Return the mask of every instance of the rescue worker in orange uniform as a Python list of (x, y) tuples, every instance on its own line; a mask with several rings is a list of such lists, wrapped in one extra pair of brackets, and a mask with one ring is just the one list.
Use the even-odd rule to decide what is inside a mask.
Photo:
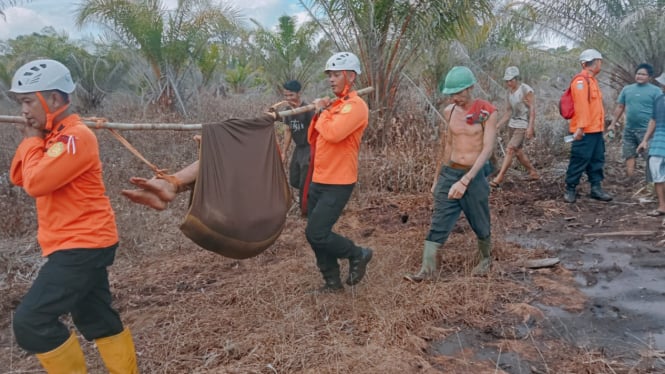
[(576, 200), (576, 188), (583, 173), (586, 172), (591, 186), (590, 193), (591, 198), (603, 201), (611, 201), (612, 197), (602, 189), (601, 183), (604, 178), (605, 146), (603, 135), (605, 118), (601, 92), (596, 78), (602, 69), (602, 56), (596, 49), (587, 49), (581, 53), (579, 60), (582, 66), (582, 70), (572, 81), (570, 87), (574, 103), (575, 113), (569, 124), (569, 130), (573, 137), (570, 159), (565, 178), (566, 188), (563, 201), (573, 204)]
[(334, 101), (327, 97), (314, 100), (317, 112), (308, 130), (308, 136), (312, 157), (310, 163), (309, 180), (306, 203), (308, 220), (305, 232), (308, 240), (315, 254), (318, 267), (323, 276), (325, 282), (320, 292), (340, 291), (344, 288), (340, 278), (339, 259), (349, 259), (349, 271), (345, 283), (351, 286), (360, 282), (363, 278), (373, 253), (371, 249), (359, 247), (351, 240), (332, 231), (351, 195), (358, 178), (358, 155), (363, 133), (368, 124), (369, 111), (366, 103), (352, 87), (361, 71), (360, 62), (356, 55), (349, 52), (341, 52), (333, 55), (326, 63), (325, 70), (332, 90), (338, 100)]
[(75, 88), (70, 72), (63, 64), (53, 60), (43, 59), (30, 62), (19, 68), (13, 77), (10, 91), (21, 105), (21, 112), (27, 123), (20, 128), (23, 136), (11, 164), (10, 180), (35, 198), (38, 222), (38, 239), (43, 255), (47, 260), (40, 270), (30, 289), (17, 307), (13, 320), (13, 329), (19, 346), (29, 352), (34, 353), (48, 373), (87, 373), (86, 362), (76, 334), (70, 331), (59, 319), (61, 315), (70, 314), (77, 329), (89, 341), (94, 340), (104, 362), (111, 373), (138, 373), (135, 349), (129, 329), (123, 326), (118, 313), (112, 306), (107, 269), (113, 262), (118, 243), (118, 235), (113, 211), (103, 183), (102, 168), (96, 136), (71, 109), (69, 96)]

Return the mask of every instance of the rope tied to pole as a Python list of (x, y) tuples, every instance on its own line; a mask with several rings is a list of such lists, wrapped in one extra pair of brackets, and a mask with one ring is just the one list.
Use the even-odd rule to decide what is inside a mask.
[(106, 127), (108, 120), (103, 117), (87, 117), (82, 119), (82, 120), (89, 123), (93, 123), (92, 127), (96, 129), (106, 129), (123, 145), (135, 156), (147, 165), (155, 174), (156, 178), (165, 179), (178, 187), (180, 185), (180, 181), (174, 176), (167, 174), (168, 169), (164, 169), (160, 168), (148, 160), (125, 138), (115, 129)]
[[(161, 169), (149, 161), (116, 130), (174, 130), (178, 131), (201, 130), (203, 126), (202, 124), (164, 123), (157, 124), (153, 123), (132, 124), (124, 123), (114, 123), (103, 117), (88, 117), (81, 118), (85, 125), (94, 129), (106, 129), (122, 144), (133, 154), (142, 161), (155, 173), (155, 177), (166, 180), (176, 186), (179, 191), (187, 188), (175, 175), (167, 174), (168, 169)], [(279, 119), (289, 116), (315, 110), (315, 105), (311, 104), (297, 108), (277, 112), (278, 107), (287, 103), (285, 100), (275, 104), (269, 108), (268, 113)], [(19, 124), (25, 124), (26, 121), (24, 117), (0, 115), (0, 123)], [(357, 90), (357, 95), (367, 95), (375, 90), (370, 86)]]
[[(88, 126), (95, 129), (100, 128), (112, 128), (118, 130), (162, 130), (185, 131), (194, 131), (201, 130), (203, 126), (201, 123), (122, 123), (108, 122), (105, 118), (104, 121), (96, 121), (84, 120), (84, 123)], [(312, 104), (294, 109), (276, 112), (279, 118), (290, 116), (306, 112), (315, 110), (315, 106)], [(0, 115), (0, 124), (4, 123), (15, 124), (25, 124), (25, 118), (18, 116), (14, 116)], [(367, 95), (375, 90), (370, 86), (357, 90), (357, 95)], [(91, 117), (95, 119), (98, 117)]]
[(108, 121), (106, 118), (102, 117), (85, 117), (87, 118), (82, 118), (83, 121), (88, 121), (93, 123), (92, 127), (95, 129), (103, 129)]

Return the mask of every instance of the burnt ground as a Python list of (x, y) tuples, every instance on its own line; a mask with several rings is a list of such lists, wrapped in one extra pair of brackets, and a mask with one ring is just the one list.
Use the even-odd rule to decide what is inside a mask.
[[(365, 281), (339, 294), (321, 295), (309, 292), (321, 284), (312, 253), (303, 236), (305, 221), (293, 212), (288, 218), (284, 231), (274, 246), (255, 258), (237, 262), (199, 249), (180, 234), (176, 227), (184, 213), (185, 199), (164, 213), (115, 202), (124, 244), (110, 272), (115, 304), (134, 337), (142, 373), (638, 373), (665, 373), (665, 318), (663, 219), (644, 215), (656, 206), (640, 178), (624, 179), (619, 162), (608, 161), (606, 188), (616, 198), (607, 204), (587, 198), (588, 186), (582, 184), (577, 204), (562, 203), (562, 178), (566, 165), (563, 161), (543, 171), (541, 181), (524, 181), (524, 174), (513, 169), (500, 189), (492, 191), (494, 262), (490, 276), (481, 278), (470, 277), (469, 270), (476, 262), (475, 241), (467, 223), (461, 219), (443, 251), (441, 276), (435, 281), (417, 285), (403, 280), (401, 275), (418, 269), (423, 239), (428, 229), (432, 202), (430, 194), (406, 195), (356, 192), (336, 229), (376, 252)], [(2, 239), (0, 249), (0, 373), (39, 372), (36, 359), (17, 348), (11, 330), (11, 315), (41, 264), (33, 236)], [(81, 339), (91, 374), (105, 372), (92, 344)], [(523, 260), (558, 257), (562, 262), (551, 268), (526, 269)], [(125, 186), (110, 186), (112, 192)]]
[(610, 162), (606, 170), (605, 189), (615, 197), (610, 203), (600, 202), (588, 197), (589, 184), (580, 185), (576, 204), (562, 203), (563, 187), (561, 182), (567, 164), (563, 162), (551, 169), (541, 181), (531, 182), (526, 189), (519, 190), (523, 185), (507, 182), (494, 195), (495, 200), (500, 200), (502, 209), (506, 209), (506, 216), (527, 218), (506, 223), (504, 240), (529, 248), (544, 248), (561, 260), (560, 266), (571, 274), (577, 287), (589, 298), (580, 309), (566, 310), (565, 306), (535, 304), (547, 314), (545, 328), (580, 347), (602, 351), (614, 360), (626, 363), (629, 367), (653, 372), (665, 372), (665, 290), (665, 254), (663, 247), (665, 240), (665, 217), (650, 217), (646, 213), (656, 207), (656, 199), (652, 189), (644, 181), (644, 167), (639, 167), (634, 178), (625, 177), (620, 162)]

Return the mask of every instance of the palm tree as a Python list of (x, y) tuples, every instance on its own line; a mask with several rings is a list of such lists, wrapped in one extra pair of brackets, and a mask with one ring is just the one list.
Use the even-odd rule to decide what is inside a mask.
[(23, 0), (25, 1), (17, 0), (0, 0), (0, 16), (2, 16), (3, 20), (5, 16), (4, 12), (4, 9), (11, 7), (16, 6), (23, 3), (30, 2), (30, 0)]
[[(492, 100), (503, 98), (505, 87), (500, 79), (506, 66), (519, 65), (522, 77), (529, 79), (541, 76), (545, 68), (545, 62), (552, 59), (550, 54), (535, 47), (533, 38), (535, 23), (528, 20), (534, 10), (525, 3), (502, 3), (496, 5), (492, 12), (494, 16), (481, 22), (472, 21), (457, 33), (456, 38), (448, 38), (437, 43), (423, 45), (415, 61), (405, 69), (405, 73), (413, 84), (422, 89), (427, 97), (431, 106), (439, 107), (444, 101), (440, 93), (440, 85), (445, 74), (455, 65), (464, 65), (470, 68), (476, 73), (479, 83), (476, 87), (478, 94), (486, 99)], [(430, 110), (430, 123), (435, 128), (442, 117)]]
[[(8, 85), (11, 78), (10, 74), (19, 66), (31, 60), (47, 57), (64, 63), (70, 70), (77, 84), (76, 95), (83, 107), (87, 109), (93, 109), (100, 105), (107, 93), (114, 90), (124, 82), (124, 74), (128, 66), (121, 51), (117, 45), (105, 46), (98, 44), (85, 46), (82, 42), (75, 42), (70, 40), (67, 34), (57, 32), (51, 27), (46, 27), (39, 32), (20, 36), (5, 42), (5, 51), (0, 60), (0, 83)], [(95, 50), (94, 54), (88, 51)]]
[[(152, 73), (153, 101), (159, 103), (160, 107), (170, 109), (177, 108), (186, 115), (185, 103), (182, 96), (183, 86), (183, 79), (193, 68), (197, 68), (202, 59), (206, 60), (204, 64), (209, 64), (211, 59), (210, 45), (228, 37), (230, 32), (240, 25), (240, 15), (231, 6), (215, 5), (209, 0), (179, 0), (174, 11), (168, 11), (161, 0), (87, 0), (82, 2), (78, 11), (77, 22), (79, 26), (94, 22), (104, 25), (129, 47), (137, 50), (149, 65)], [(211, 66), (206, 66), (209, 74)]]
[[(372, 119), (387, 127), (396, 108), (396, 99), (402, 82), (404, 70), (413, 63), (421, 49), (453, 38), (469, 26), (489, 17), (491, 13), (490, 0), (452, 0), (430, 1), (388, 0), (299, 0), (311, 16), (321, 27), (329, 39), (333, 41), (337, 50), (349, 50), (357, 53), (363, 66), (363, 73), (360, 78), (362, 83), (375, 87), (375, 93), (370, 99), (370, 106), (377, 115)], [(384, 134), (389, 132), (386, 127)]]
[(241, 57), (239, 58), (233, 58), (226, 70), (224, 80), (229, 85), (232, 92), (238, 94), (243, 94), (251, 86), (253, 86), (258, 74), (259, 70), (255, 69), (247, 60)]
[(87, 110), (92, 110), (98, 108), (109, 93), (127, 85), (127, 76), (130, 66), (127, 56), (127, 51), (115, 42), (109, 45), (95, 43), (91, 46), (87, 46), (89, 50), (94, 50), (94, 54), (86, 54), (79, 57), (72, 56), (72, 66), (77, 73), (78, 77), (76, 94), (78, 99)]
[(265, 78), (270, 85), (278, 90), (283, 82), (293, 79), (299, 80), (304, 88), (319, 71), (320, 62), (323, 58), (324, 45), (316, 44), (318, 25), (313, 22), (306, 22), (297, 27), (295, 18), (284, 15), (279, 18), (276, 32), (267, 30), (255, 20), (250, 20), (258, 27), (254, 33), (254, 41), (259, 64), (269, 73)]
[(665, 40), (662, 36), (665, 32), (665, 17), (662, 16), (665, 11), (665, 2), (660, 0), (620, 1), (608, 0), (532, 0), (540, 16), (538, 21), (550, 30), (585, 48), (596, 48), (603, 54), (604, 60), (610, 67), (610, 81), (618, 88), (634, 80), (634, 69), (639, 63), (648, 62), (654, 65), (656, 74), (660, 74), (665, 56)]
[(533, 81), (551, 73), (557, 74), (559, 70), (566, 67), (568, 62), (566, 53), (560, 56), (545, 48), (538, 46), (537, 13), (534, 7), (527, 3), (519, 2), (510, 2), (497, 5), (493, 11), (494, 17), (482, 24), (467, 29), (472, 32), (462, 33), (458, 39), (465, 48), (463, 64), (469, 64), (478, 71), (482, 71), (481, 79), (486, 81), (485, 88), (488, 92), (490, 97), (498, 93), (502, 96), (505, 88), (500, 78), (503, 74), (506, 67), (512, 65), (519, 65), (521, 78), (527, 81)]

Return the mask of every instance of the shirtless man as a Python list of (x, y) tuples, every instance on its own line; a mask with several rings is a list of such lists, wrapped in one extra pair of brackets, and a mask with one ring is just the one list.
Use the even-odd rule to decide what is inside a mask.
[(437, 162), (438, 175), (436, 175), (432, 188), (434, 196), (434, 210), (430, 230), (424, 242), (422, 265), (418, 273), (404, 276), (407, 280), (418, 282), (433, 278), (436, 274), (437, 269), (436, 252), (446, 241), (462, 210), (478, 239), (478, 246), (481, 258), (480, 262), (471, 273), (475, 275), (484, 275), (489, 271), (491, 263), (491, 251), (489, 199), (489, 187), (483, 166), (490, 158), (496, 138), (497, 111), (493, 105), (483, 100), (473, 99), (472, 94), (473, 86), (477, 81), (472, 72), (466, 67), (457, 66), (451, 69), (446, 76), (441, 92), (446, 95), (450, 95), (453, 103), (444, 109), (444, 117), (449, 119), (447, 131), (442, 140), (442, 145)]

